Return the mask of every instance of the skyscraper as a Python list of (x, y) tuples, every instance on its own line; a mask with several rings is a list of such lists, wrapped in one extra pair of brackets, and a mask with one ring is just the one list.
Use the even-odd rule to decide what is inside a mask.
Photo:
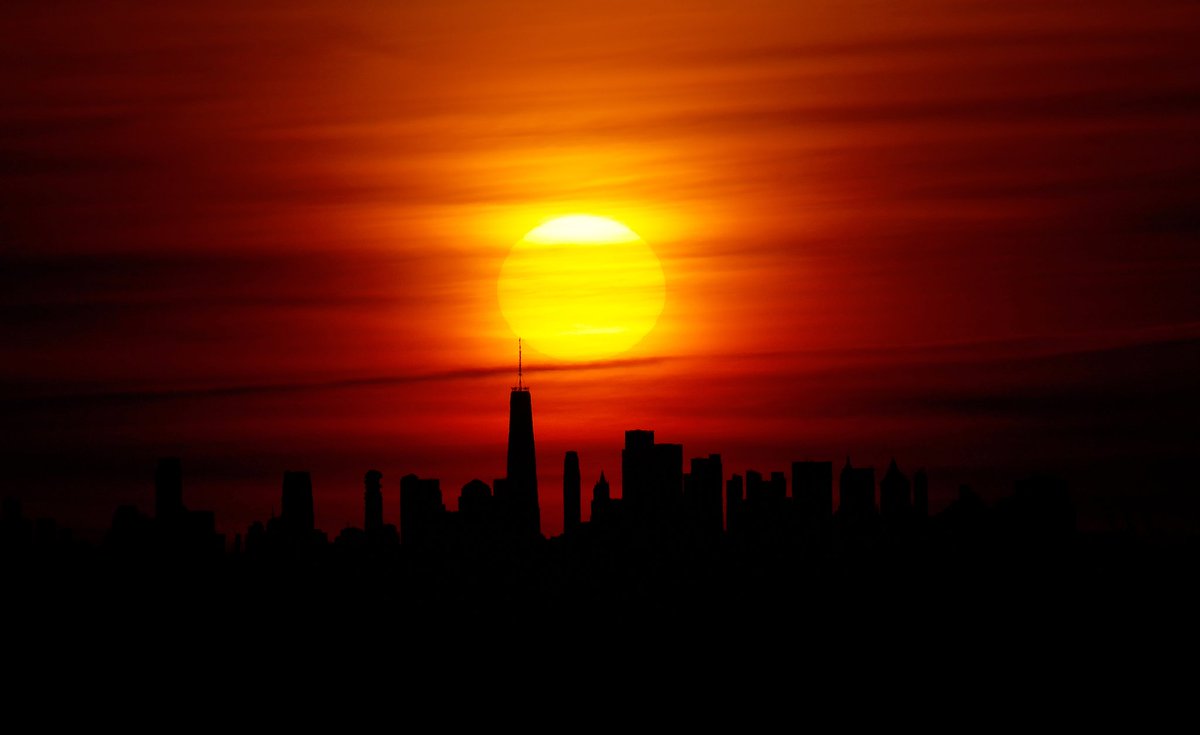
[(581, 522), (581, 478), (578, 454), (574, 451), (568, 451), (565, 456), (563, 478), (563, 510), (564, 516), (563, 529), (564, 533), (568, 533), (579, 526)]
[(511, 532), (521, 538), (532, 538), (540, 536), (540, 514), (530, 390), (524, 385), (521, 364), (519, 360), (518, 385), (510, 392), (510, 411), (506, 470), (507, 474), (503, 497), (498, 486), (496, 495), (501, 513)]
[(656, 444), (653, 430), (627, 430), (625, 434), (625, 446), (622, 452), (622, 501), (628, 515), (638, 523), (653, 527), (661, 526), (677, 516), (680, 512), (683, 492), (683, 449), (681, 444)]
[(442, 523), (445, 512), (439, 479), (422, 479), (413, 473), (400, 478), (400, 539), (402, 544), (412, 547), (429, 546), (436, 542), (444, 524)]

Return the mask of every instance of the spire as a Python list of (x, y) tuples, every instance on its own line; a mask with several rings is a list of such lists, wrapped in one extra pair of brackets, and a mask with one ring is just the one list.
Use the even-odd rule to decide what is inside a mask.
[(506, 479), (509, 485), (508, 492), (512, 501), (508, 510), (514, 531), (521, 537), (533, 538), (540, 534), (534, 435), (530, 392), (524, 385), (519, 341), (518, 386), (514, 386), (510, 394), (509, 426)]

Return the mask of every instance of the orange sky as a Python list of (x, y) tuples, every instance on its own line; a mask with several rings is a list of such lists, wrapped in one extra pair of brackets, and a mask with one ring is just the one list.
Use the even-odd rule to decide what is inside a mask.
[[(319, 524), (332, 533), (361, 518), (361, 474), (383, 469), (389, 517), (395, 522), (400, 474), (439, 476), (450, 508), (466, 480), (500, 476), (514, 338), (497, 309), (495, 280), (509, 246), (547, 216), (582, 211), (618, 218), (643, 235), (663, 260), (668, 300), (657, 330), (613, 365), (578, 369), (529, 353), (546, 533), (559, 531), (557, 484), (564, 450), (579, 449), (587, 488), (602, 468), (616, 475), (623, 429), (643, 426), (684, 445), (686, 457), (722, 451), (727, 471), (778, 470), (801, 456), (930, 467), (935, 502), (966, 480), (991, 490), (1027, 468), (1061, 467), (1097, 497), (1123, 493), (1146, 466), (1195, 460), (1200, 283), (1200, 7), (1178, 2), (759, 2), (484, 2), (60, 4), (9, 7), (0, 36), (0, 294), (6, 490), (78, 527), (105, 525), (117, 501), (149, 506), (153, 458), (167, 452), (184, 456), (188, 504), (214, 510), (229, 533), (270, 513), (284, 468), (313, 469)], [(1120, 478), (1123, 487), (1091, 488), (1094, 477)]]

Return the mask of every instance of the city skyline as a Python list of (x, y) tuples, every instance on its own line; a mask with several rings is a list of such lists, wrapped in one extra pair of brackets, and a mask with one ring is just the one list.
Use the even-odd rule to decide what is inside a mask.
[[(657, 442), (654, 429), (626, 429), (616, 493), (601, 469), (588, 500), (588, 516), (584, 516), (579, 452), (565, 451), (558, 521), (548, 533), (542, 524), (537, 479), (532, 396), (518, 364), (518, 384), (510, 389), (506, 474), (489, 484), (477, 476), (462, 485), (457, 496), (437, 478), (410, 471), (399, 478), (397, 500), (389, 513), (383, 472), (370, 468), (362, 475), (362, 525), (346, 524), (335, 532), (318, 524), (312, 474), (304, 469), (283, 470), (282, 492), (268, 517), (229, 531), (219, 526), (213, 511), (186, 508), (182, 458), (158, 458), (153, 475), (152, 512), (144, 513), (139, 502), (117, 506), (103, 538), (82, 539), (120, 547), (146, 535), (148, 522), (172, 540), (155, 543), (210, 548), (205, 536), (220, 538), (219, 548), (237, 552), (270, 539), (286, 548), (346, 541), (359, 533), (376, 545), (385, 539), (414, 548), (452, 546), (476, 535), (483, 539), (542, 539), (579, 533), (581, 526), (613, 524), (653, 536), (678, 533), (680, 523), (710, 543), (722, 536), (777, 539), (786, 523), (803, 532), (809, 524), (837, 519), (852, 524), (878, 518), (928, 519), (930, 515), (928, 474), (922, 466), (909, 476), (899, 470), (895, 456), (878, 476), (873, 466), (853, 466), (848, 454), (835, 484), (833, 460), (791, 461), (789, 472), (748, 469), (725, 473), (720, 453), (687, 459), (683, 445)], [(18, 515), (25, 517), (22, 499), (10, 496)], [(964, 484), (955, 491), (959, 501), (965, 491), (978, 496)], [(57, 519), (43, 517), (39, 521), (57, 525)], [(74, 539), (74, 528), (63, 528)]]
[(1200, 527), (1200, 499), (1191, 480), (1199, 447), (1200, 274), (1199, 7), (1195, 3), (1043, 0), (981, 5), (973, 0), (911, 2), (616, 0), (606, 9), (536, 0), (380, 4), (318, 0), (254, 7), (205, 2), (101, 4), (67, 0), (61, 5), (18, 4), (6, 17), (0, 152), (0, 494), (98, 539), (117, 505), (143, 505), (157, 457), (185, 458), (190, 499), (231, 533), (270, 513), (286, 468), (310, 472), (317, 524), (329, 530), (364, 523), (363, 472), (380, 470), (385, 508), (394, 508), (400, 476), (440, 477), (444, 489), (508, 474), (505, 402), (516, 340), (524, 338), (524, 378), (536, 396), (538, 500), (546, 533), (559, 531), (565, 451), (578, 452), (583, 507), (601, 470), (619, 497), (624, 433), (641, 427), (685, 448), (685, 459), (721, 455), (723, 472), (784, 472), (806, 459), (875, 467), (877, 483), (892, 460), (927, 468), (931, 511), (943, 509), (963, 483), (996, 500), (1020, 478), (1046, 471), (1070, 478), (1082, 524), (1190, 531)]
[[(264, 516), (262, 508), (246, 510), (244, 514), (226, 519), (208, 509), (208, 526), (225, 536), (229, 545), (255, 523), (286, 514), (290, 485), (302, 481), (307, 513), (301, 525), (322, 530), (331, 541), (342, 528), (368, 528), (366, 520), (356, 525), (350, 518), (339, 524), (335, 519), (337, 514), (320, 509), (324, 503), (343, 508), (358, 503), (357, 517), (364, 518), (374, 504), (383, 512), (379, 519), (402, 530), (398, 517), (404, 481), (418, 480), (437, 490), (438, 506), (450, 512), (458, 490), (482, 482), (489, 493), (509, 494), (509, 478), (520, 476), (525, 496), (537, 500), (531, 512), (543, 537), (559, 536), (564, 530), (566, 472), (539, 476), (536, 469), (532, 390), (526, 381), (523, 364), (516, 371), (518, 385), (510, 388), (505, 472), (489, 483), (480, 478), (493, 476), (487, 465), (469, 471), (456, 462), (454, 474), (444, 478), (413, 463), (389, 474), (376, 469), (376, 462), (349, 481), (341, 476), (332, 483), (306, 468), (302, 462), (287, 470), (276, 470), (274, 487), (282, 471), (284, 495), (271, 500), (269, 513)], [(783, 482), (784, 496), (794, 504), (798, 481), (823, 483), (832, 491), (823, 498), (804, 497), (803, 504), (831, 517), (840, 514), (844, 505), (851, 506), (851, 514), (882, 511), (884, 479), (896, 466), (897, 456), (891, 455), (883, 462), (861, 460), (861, 455), (848, 450), (841, 455), (844, 466), (831, 456), (823, 458), (804, 452), (779, 456), (801, 456), (805, 459), (783, 459), (760, 466), (732, 466), (717, 452), (693, 457), (682, 443), (655, 443), (655, 429), (624, 429), (625, 444), (614, 444), (616, 461), (610, 467), (597, 463), (593, 478), (586, 475), (591, 466), (578, 450), (566, 449), (563, 454), (579, 473), (581, 522), (590, 523), (595, 501), (581, 490), (606, 477), (615, 478), (608, 486), (613, 500), (624, 500), (627, 474), (630, 452), (671, 450), (670, 458), (677, 471), (681, 503), (684, 484), (693, 474), (706, 472), (705, 462), (712, 462), (720, 475), (723, 524), (727, 523), (726, 482), (739, 482), (743, 499), (749, 497), (749, 483)], [(931, 494), (927, 467), (914, 465), (922, 490), (923, 515), (936, 515), (959, 497), (960, 487), (969, 486), (982, 497), (993, 501), (1007, 497), (1014, 485), (1032, 471), (1000, 467), (999, 480), (970, 472), (936, 477)], [(125, 487), (123, 507), (141, 512), (147, 491), (156, 517), (165, 503), (180, 507), (181, 457), (158, 460), (153, 476)], [(1087, 488), (1076, 485), (1072, 488), (1075, 501), (1083, 500), (1079, 520), (1085, 528), (1103, 530), (1147, 521), (1132, 514), (1102, 516), (1088, 515)], [(64, 526), (85, 541), (99, 543), (110, 530), (107, 516), (94, 525), (80, 527), (68, 523)], [(44, 512), (45, 505), (15, 493), (6, 494), (33, 512), (26, 514), (60, 521), (59, 515)], [(165, 471), (170, 479), (166, 485), (175, 499), (164, 501), (160, 477)], [(1031, 474), (1062, 475), (1052, 464), (1037, 467)], [(196, 486), (203, 487), (203, 477), (193, 471), (190, 483), (194, 495)], [(368, 501), (362, 497), (364, 481), (375, 490)], [(843, 485), (853, 488), (849, 499), (842, 497)], [(850, 475), (846, 474), (855, 455), (860, 458)], [(70, 506), (62, 508), (65, 519), (71, 519)], [(971, 480), (985, 480), (982, 492)], [(264, 487), (261, 493), (269, 498), (271, 491)], [(909, 504), (915, 498), (909, 485)], [(470, 454), (471, 447), (463, 446), (464, 454)], [(834, 471), (842, 473), (835, 482)], [(642, 463), (655, 461), (648, 456)]]

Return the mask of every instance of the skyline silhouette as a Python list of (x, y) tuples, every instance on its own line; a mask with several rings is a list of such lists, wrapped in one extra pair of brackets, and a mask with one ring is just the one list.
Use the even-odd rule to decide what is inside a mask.
[[(363, 476), (362, 527), (348, 523), (334, 529), (371, 539), (396, 536), (400, 540), (476, 533), (498, 537), (556, 536), (596, 520), (654, 527), (687, 525), (695, 536), (713, 539), (722, 535), (780, 537), (785, 526), (806, 528), (834, 516), (856, 524), (877, 517), (888, 523), (931, 515), (929, 475), (925, 467), (905, 475), (891, 456), (882, 475), (873, 467), (855, 466), (847, 454), (834, 485), (833, 460), (805, 459), (783, 464), (790, 472), (752, 468), (726, 473), (720, 453), (686, 459), (683, 444), (656, 442), (654, 429), (625, 429), (617, 479), (618, 495), (612, 492), (603, 466), (598, 471), (586, 514), (582, 508), (583, 463), (588, 458), (575, 449), (565, 450), (558, 487), (539, 486), (531, 390), (524, 383), (524, 364), (519, 360), (517, 385), (510, 390), (505, 474), (489, 484), (476, 476), (463, 485), (455, 513), (442, 493), (441, 478), (423, 478), (410, 470), (398, 480), (400, 517), (387, 511), (384, 472), (370, 468)], [(292, 546), (326, 533), (317, 529), (312, 472), (285, 470), (282, 495), (267, 520), (257, 519), (248, 526), (222, 526), (225, 547), (261, 536), (274, 528)], [(183, 503), (181, 457), (160, 458), (154, 473), (153, 516), (162, 528), (190, 529), (179, 536), (215, 534), (219, 525), (213, 511), (189, 511)], [(1083, 521), (1093, 530), (1135, 529), (1148, 534), (1156, 531), (1127, 514)], [(934, 515), (962, 505), (961, 481), (935, 489)], [(141, 528), (146, 522), (136, 503), (118, 506), (111, 527)], [(1047, 470), (1012, 475), (1010, 485), (1021, 497), (1020, 484), (1047, 474)], [(541, 504), (549, 496), (554, 515), (543, 523)], [(991, 503), (1004, 502), (1012, 492), (991, 495)], [(558, 533), (542, 533), (547, 525)], [(447, 521), (455, 530), (440, 527)]]
[[(972, 0), (699, 2), (692, 0), (363, 2), (10, 3), (5, 7), (0, 150), (0, 583), (16, 704), (33, 688), (97, 720), (91, 691), (133, 713), (171, 689), (201, 711), (253, 676), (264, 707), (290, 715), (290, 695), (398, 671), (402, 727), (425, 697), (409, 680), (451, 695), (453, 714), (517, 685), (527, 714), (545, 702), (537, 672), (588, 696), (587, 713), (637, 699), (639, 675), (703, 703), (737, 701), (738, 685), (791, 693), (744, 700), (823, 705), (810, 676), (870, 706), (906, 683), (932, 713), (947, 700), (936, 672), (992, 697), (998, 711), (1105, 682), (1122, 689), (1105, 703), (1138, 703), (1126, 682), (1172, 668), (1143, 659), (1191, 650), (1200, 536), (1200, 3), (1175, 0), (985, 3)], [(693, 678), (722, 693), (696, 699)]]
[[(631, 544), (710, 546), (726, 539), (744, 544), (777, 545), (828, 537), (832, 522), (842, 531), (912, 532), (929, 522), (929, 478), (922, 468), (907, 476), (893, 457), (878, 483), (875, 468), (854, 466), (847, 455), (835, 487), (832, 460), (792, 461), (790, 488), (786, 472), (750, 469), (725, 475), (720, 454), (690, 458), (690, 471), (685, 473), (683, 445), (657, 442), (653, 429), (626, 430), (620, 474), (621, 497), (613, 497), (603, 469), (593, 486), (588, 519), (582, 519), (580, 457), (574, 449), (563, 454), (561, 539), (618, 537)], [(304, 554), (301, 550), (336, 545), (380, 547), (399, 544), (412, 549), (450, 549), (522, 546), (545, 538), (540, 527), (531, 390), (520, 379), (511, 392), (506, 476), (489, 485), (476, 477), (461, 487), (456, 511), (449, 510), (438, 478), (422, 478), (410, 472), (399, 479), (399, 500), (392, 514), (385, 509), (382, 472), (370, 468), (363, 476), (363, 527), (345, 526), (334, 538), (316, 526), (312, 477), (308, 471), (284, 470), (278, 516), (255, 522), (229, 540), (217, 533), (213, 512), (188, 510), (184, 502), (183, 460), (178, 457), (160, 458), (153, 473), (153, 516), (145, 516), (133, 504), (116, 507), (104, 545), (125, 555), (155, 549), (179, 555), (200, 556), (216, 552)], [(996, 504), (996, 513), (1013, 515), (1023, 534), (1066, 539), (1076, 532), (1075, 507), (1062, 479), (1036, 474), (1016, 481), (1013, 493)], [(966, 486), (960, 486), (957, 499), (935, 516), (942, 519), (979, 518), (989, 507)], [(33, 537), (17, 498), (5, 498), (6, 537), (28, 543)], [(40, 518), (42, 541), (56, 534), (54, 521)]]
[[(1198, 458), (1200, 300), (1195, 289), (1200, 105), (1195, 74), (1200, 6), (1164, 0), (1093, 8), (1084, 24), (1070, 4), (1005, 5), (760, 4), (751, 9), (651, 0), (655, 12), (599, 13), (584, 5), (505, 15), (483, 0), (387, 5), (317, 1), (312, 14), (284, 5), (251, 10), (184, 0), (181, 13), (81, 4), (59, 25), (34, 4), (10, 9), (12, 62), (1, 71), (11, 99), (0, 115), (4, 209), (0, 216), (0, 344), (5, 345), (0, 397), (0, 493), (23, 498), (27, 514), (53, 517), (98, 542), (115, 506), (140, 502), (146, 470), (159, 456), (187, 458), (191, 503), (212, 510), (229, 537), (269, 514), (284, 468), (309, 470), (319, 527), (362, 526), (361, 479), (368, 467), (386, 474), (385, 506), (394, 507), (398, 476), (440, 477), (444, 489), (504, 476), (504, 404), (494, 402), (516, 334), (500, 308), (500, 277), (514, 244), (543, 223), (570, 214), (610, 218), (641, 236), (663, 270), (663, 307), (649, 332), (619, 357), (594, 363), (555, 360), (526, 340), (525, 357), (536, 372), (541, 528), (557, 535), (561, 521), (560, 456), (578, 451), (584, 499), (602, 469), (619, 498), (622, 432), (644, 426), (696, 457), (720, 453), (725, 471), (784, 471), (803, 459), (874, 467), (878, 483), (892, 458), (928, 468), (931, 513), (946, 507), (964, 482), (993, 503), (1021, 476), (1048, 471), (1071, 477), (1081, 524), (1179, 532), (1200, 527), (1200, 506), (1188, 477)], [(567, 328), (581, 341), (604, 320)], [(615, 295), (601, 310), (630, 306)]]
[[(651, 428), (625, 430), (619, 483), (629, 493), (615, 497), (603, 469), (592, 486), (589, 518), (582, 519), (580, 453), (563, 452), (561, 534), (542, 534), (536, 497), (527, 492), (537, 480), (532, 390), (520, 383), (510, 391), (508, 473), (489, 484), (477, 478), (463, 484), (454, 503), (438, 479), (410, 473), (393, 479), (374, 468), (362, 473), (361, 527), (349, 524), (334, 532), (318, 528), (313, 478), (307, 470), (283, 469), (277, 507), (230, 538), (218, 532), (212, 511), (190, 509), (185, 458), (164, 456), (154, 466), (145, 494), (152, 516), (129, 504), (117, 506), (102, 544), (84, 543), (49, 519), (25, 517), (19, 500), (5, 497), (0, 512), (0, 567), (24, 630), (49, 631), (80, 596), (101, 607), (78, 628), (108, 643), (111, 630), (135, 625), (168, 636), (181, 624), (252, 646), (251, 622), (261, 617), (306, 642), (342, 649), (347, 636), (393, 639), (407, 662), (462, 649), (468, 660), (498, 643), (530, 652), (548, 634), (557, 641), (576, 625), (590, 641), (614, 638), (620, 651), (676, 637), (694, 644), (698, 636), (725, 629), (774, 653), (803, 639), (803, 651), (856, 659), (897, 644), (954, 647), (964, 640), (979, 646), (981, 626), (995, 626), (1029, 644), (1048, 645), (1046, 622), (1068, 614), (1099, 621), (1167, 620), (1158, 611), (1191, 609), (1177, 601), (1178, 580), (1190, 577), (1200, 560), (1200, 535), (1163, 539), (1128, 528), (1081, 530), (1066, 479), (1049, 475), (1024, 476), (1005, 497), (989, 504), (965, 484), (942, 510), (929, 513), (927, 472), (906, 473), (894, 457), (882, 474), (845, 458), (835, 484), (833, 460), (797, 460), (784, 470), (728, 472), (720, 453), (689, 458), (681, 444), (661, 442)], [(168, 600), (180, 611), (140, 623), (145, 611), (159, 611)], [(361, 654), (374, 656), (394, 643), (361, 642)], [(149, 639), (133, 635), (120, 649), (135, 652)], [(586, 659), (556, 651), (572, 667)], [(393, 502), (383, 488), (399, 485)]]

